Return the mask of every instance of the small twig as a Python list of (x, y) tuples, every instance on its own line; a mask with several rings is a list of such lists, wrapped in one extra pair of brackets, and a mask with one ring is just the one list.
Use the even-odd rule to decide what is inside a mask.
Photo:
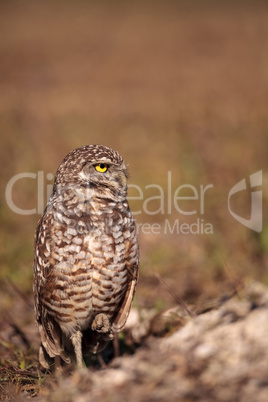
[(10, 325), (21, 338), (23, 342), (28, 349), (30, 349), (31, 346), (30, 343), (27, 338), (23, 331), (19, 327), (13, 320), (11, 323), (10, 321)]
[(115, 332), (113, 341), (114, 353), (114, 358), (115, 358), (119, 357), (120, 353), (119, 346), (118, 333), (116, 333)]
[(159, 281), (164, 285), (175, 300), (177, 304), (179, 304), (182, 308), (186, 309), (185, 310), (189, 315), (192, 318), (196, 317), (196, 314), (190, 310), (182, 299), (174, 293), (174, 292), (170, 287), (161, 277), (159, 273), (155, 270), (154, 269), (154, 274)]
[(21, 299), (32, 309), (33, 309), (33, 305), (29, 299), (21, 290), (9, 277), (6, 281), (7, 283), (15, 294), (20, 296)]
[(228, 276), (230, 277), (234, 287), (234, 292), (232, 293), (239, 295), (237, 296), (241, 297), (241, 289), (242, 291), (245, 287), (245, 286), (244, 282), (239, 279), (231, 269), (229, 266), (228, 262), (225, 262), (222, 258), (222, 263), (226, 272), (227, 272)]
[(97, 356), (99, 363), (102, 369), (108, 368), (107, 367), (107, 366), (100, 352)]

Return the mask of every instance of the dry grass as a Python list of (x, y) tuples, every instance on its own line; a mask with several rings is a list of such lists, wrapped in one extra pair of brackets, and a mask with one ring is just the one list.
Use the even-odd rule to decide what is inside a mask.
[[(1, 220), (0, 239), (1, 266), (0, 275), (0, 312), (4, 323), (6, 310), (13, 310), (13, 319), (21, 321), (32, 320), (17, 311), (17, 297), (6, 288), (6, 278), (10, 278), (26, 296), (31, 298), (32, 258), (33, 235), (38, 215), (18, 216), (8, 208), (4, 196), (7, 181), (16, 173), (41, 171), (54, 173), (61, 160), (70, 150), (83, 144), (100, 143), (118, 149), (130, 165), (131, 183), (141, 186), (146, 197), (159, 194), (144, 187), (151, 183), (163, 186), (167, 198), (167, 172), (171, 170), (173, 192), (182, 183), (196, 186), (214, 184), (206, 199), (204, 215), (184, 216), (173, 210), (171, 214), (148, 215), (144, 212), (136, 216), (139, 223), (164, 223), (165, 219), (192, 222), (202, 218), (213, 225), (213, 235), (141, 234), (141, 275), (135, 303), (137, 307), (168, 307), (175, 303), (173, 295), (154, 274), (155, 269), (182, 300), (200, 305), (210, 299), (238, 288), (252, 278), (268, 283), (267, 268), (268, 235), (267, 212), (264, 207), (264, 230), (259, 235), (242, 226), (232, 218), (227, 209), (227, 193), (235, 183), (262, 168), (264, 201), (267, 202), (268, 64), (268, 8), (266, 2), (224, 2), (214, 1), (144, 2), (99, 2), (95, 4), (82, 1), (8, 2), (1, 4), (0, 21), (1, 28), (0, 51), (0, 131), (1, 190), (0, 215)], [(22, 207), (33, 208), (37, 200), (36, 181), (27, 179), (14, 187), (14, 201)], [(242, 196), (237, 200), (236, 211), (245, 216), (249, 213), (249, 200)], [(141, 201), (131, 201), (134, 210), (144, 209)], [(183, 208), (199, 209), (199, 203), (183, 204)], [(11, 349), (10, 359), (20, 365), (20, 360), (15, 358)], [(157, 201), (150, 207), (158, 209)]]

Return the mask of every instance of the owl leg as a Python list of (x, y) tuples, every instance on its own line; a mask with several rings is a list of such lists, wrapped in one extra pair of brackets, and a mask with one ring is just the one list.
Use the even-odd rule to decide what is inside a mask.
[(82, 369), (84, 366), (83, 367), (82, 350), (82, 332), (79, 330), (78, 330), (71, 336), (71, 340), (74, 348), (78, 369)]

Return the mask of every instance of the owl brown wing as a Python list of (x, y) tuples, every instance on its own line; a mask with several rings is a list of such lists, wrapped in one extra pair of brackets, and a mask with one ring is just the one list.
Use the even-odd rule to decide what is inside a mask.
[(116, 332), (120, 332), (124, 327), (129, 314), (133, 299), (134, 296), (137, 279), (134, 279), (128, 283), (127, 291), (126, 292), (121, 304), (118, 312), (113, 322), (112, 327), (113, 331)]
[(138, 243), (136, 235), (136, 229), (133, 225), (132, 240), (133, 241), (129, 241), (126, 254), (126, 266), (128, 273), (128, 282), (126, 291), (122, 300), (120, 304), (119, 309), (115, 316), (113, 320), (112, 328), (114, 332), (120, 332), (124, 327), (129, 314), (133, 299), (135, 291), (137, 281), (138, 277), (139, 263), (139, 250)]

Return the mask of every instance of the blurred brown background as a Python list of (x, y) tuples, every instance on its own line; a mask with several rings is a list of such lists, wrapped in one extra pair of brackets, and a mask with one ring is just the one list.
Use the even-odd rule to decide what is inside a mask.
[[(53, 182), (45, 178), (48, 173), (54, 173), (64, 156), (73, 149), (84, 144), (103, 144), (118, 150), (128, 163), (131, 176), (130, 184), (140, 186), (146, 198), (159, 195), (155, 188), (145, 189), (150, 184), (161, 185), (167, 198), (167, 171), (172, 173), (172, 194), (181, 184), (190, 184), (199, 190), (201, 185), (214, 185), (206, 194), (204, 215), (200, 215), (200, 207), (197, 201), (184, 202), (180, 207), (185, 210), (197, 209), (196, 215), (184, 216), (172, 208), (172, 213), (149, 215), (144, 212), (142, 200), (131, 201), (132, 208), (143, 212), (135, 216), (138, 223), (160, 223), (161, 234), (140, 233), (141, 251), (141, 272), (135, 303), (138, 308), (147, 307), (163, 308), (175, 303), (174, 298), (154, 273), (159, 274), (179, 297), (190, 303), (201, 303), (238, 288), (249, 280), (256, 279), (268, 283), (267, 264), (268, 232), (266, 205), (267, 200), (268, 76), (268, 2), (254, 1), (223, 2), (217, 1), (113, 1), (88, 2), (79, 1), (64, 1), (0, 2), (0, 36), (0, 126), (1, 200), (0, 209), (1, 225), (0, 310), (14, 309), (14, 296), (7, 285), (7, 277), (24, 293), (32, 297), (32, 255), (34, 232), (39, 215), (17, 215), (8, 206), (4, 196), (7, 183), (16, 173), (44, 171), (45, 187)], [(258, 170), (263, 170), (263, 193), (264, 201), (263, 232), (256, 233), (237, 222), (229, 213), (227, 205), (228, 193), (234, 184)], [(21, 208), (37, 208), (37, 180), (23, 178), (13, 186), (13, 200)], [(191, 234), (163, 233), (165, 220), (193, 223), (199, 218), (213, 225), (213, 234)], [(250, 193), (246, 192), (236, 198), (234, 209), (241, 216), (250, 218)], [(150, 202), (151, 211), (158, 210), (159, 201)], [(138, 196), (132, 187), (130, 196)]]

